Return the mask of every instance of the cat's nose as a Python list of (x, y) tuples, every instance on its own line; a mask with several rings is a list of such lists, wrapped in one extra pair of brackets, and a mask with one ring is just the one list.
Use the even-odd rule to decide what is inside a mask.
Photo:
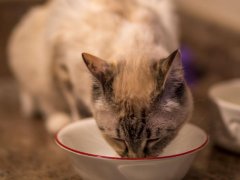
[(142, 140), (136, 139), (131, 139), (130, 141), (126, 141), (126, 143), (125, 143), (127, 147), (128, 151), (127, 156), (130, 158), (142, 158), (146, 157), (146, 154), (144, 152), (146, 142)]

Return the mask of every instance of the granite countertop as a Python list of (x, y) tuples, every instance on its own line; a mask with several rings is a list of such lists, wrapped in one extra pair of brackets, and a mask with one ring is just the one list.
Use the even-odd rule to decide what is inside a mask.
[[(46, 131), (42, 120), (36, 119), (25, 119), (21, 114), (19, 109), (17, 87), (12, 79), (0, 79), (0, 162), (0, 180), (6, 180), (10, 179), (12, 180), (19, 179), (23, 180), (46, 179), (44, 180), (53, 179), (60, 180), (64, 179), (79, 180), (81, 179), (74, 171), (66, 155), (55, 143), (53, 138)], [(200, 152), (198, 156), (195, 160), (190, 170), (184, 179), (185, 180), (206, 180), (210, 179), (223, 180), (240, 180), (240, 155), (234, 154), (218, 147), (214, 145), (213, 141), (210, 133), (210, 142), (206, 148)], [(204, 129), (208, 132), (211, 132), (211, 118), (219, 118), (213, 105), (206, 96), (207, 87), (218, 79), (216, 78), (212, 77), (205, 80), (192, 87), (195, 99), (195, 110), (194, 115), (191, 121)]]

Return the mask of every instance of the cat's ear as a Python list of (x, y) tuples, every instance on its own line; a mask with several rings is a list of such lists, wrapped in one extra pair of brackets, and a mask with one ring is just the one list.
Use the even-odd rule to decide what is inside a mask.
[(181, 54), (179, 50), (175, 50), (174, 52), (170, 54), (167, 58), (161, 60), (155, 64), (155, 68), (157, 72), (158, 79), (161, 79), (162, 86), (164, 89), (166, 82), (173, 80), (178, 80), (180, 81), (184, 79), (184, 73), (182, 64), (181, 59)]
[(82, 56), (85, 63), (89, 70), (93, 75), (97, 79), (102, 83), (106, 82), (111, 76), (112, 78), (113, 70), (112, 66), (105, 61), (95, 56), (91, 55), (87, 53), (82, 53)]

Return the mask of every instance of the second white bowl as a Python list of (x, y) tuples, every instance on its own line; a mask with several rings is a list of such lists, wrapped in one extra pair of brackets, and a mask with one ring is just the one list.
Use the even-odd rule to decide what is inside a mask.
[(209, 91), (209, 94), (212, 99), (216, 104), (218, 108), (222, 118), (222, 120), (214, 121), (216, 122), (215, 126), (219, 127), (215, 131), (215, 136), (218, 143), (226, 148), (236, 152), (240, 152), (240, 79), (235, 79), (230, 81), (222, 82), (220, 83), (212, 86)]

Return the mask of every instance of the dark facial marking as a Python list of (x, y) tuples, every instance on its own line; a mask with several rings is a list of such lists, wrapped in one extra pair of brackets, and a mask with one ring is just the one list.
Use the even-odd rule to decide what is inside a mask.
[(156, 137), (159, 137), (160, 135), (161, 129), (159, 128), (157, 128), (156, 133)]
[(122, 157), (127, 157), (128, 153), (128, 148), (129, 147), (125, 146), (125, 149), (121, 156)]
[(101, 83), (95, 79), (93, 80), (92, 91), (92, 95), (93, 101), (95, 101), (99, 99), (104, 96), (106, 100), (110, 105), (114, 105), (114, 99), (113, 101), (114, 94), (112, 85), (113, 85), (114, 78), (110, 76), (108, 80), (103, 82), (104, 83)]
[(119, 138), (121, 138), (120, 130), (119, 126), (116, 130), (117, 136)]
[(185, 103), (184, 102), (184, 99), (183, 99), (185, 92), (185, 87), (184, 83), (179, 83), (181, 84), (178, 84), (174, 92), (173, 98), (177, 99), (180, 103), (181, 104)]
[(150, 138), (152, 134), (150, 129), (148, 127), (146, 130), (148, 140)]
[(96, 82), (93, 82), (92, 89), (92, 100), (95, 101), (97, 100), (101, 97), (102, 93), (102, 89), (100, 83)]
[(163, 94), (164, 90), (160, 89), (159, 89), (154, 92), (155, 93), (151, 95), (152, 97), (151, 96), (152, 102), (152, 106), (156, 106), (154, 105), (158, 103), (161, 101)]
[(145, 126), (146, 125), (142, 124), (137, 134), (137, 139), (140, 139), (142, 136), (144, 129), (145, 131)]
[(170, 141), (176, 136), (176, 132), (175, 131), (169, 132), (169, 134), (164, 138), (157, 142), (156, 143), (154, 146), (153, 145), (151, 150), (154, 151), (151, 153), (158, 153), (159, 149), (162, 149), (167, 146)]
[(80, 113), (81, 117), (85, 118), (93, 116), (92, 115), (92, 114), (89, 109), (84, 103), (82, 100), (78, 99), (76, 100), (78, 113), (79, 115)]
[(179, 84), (175, 91), (176, 96), (178, 97), (182, 97), (184, 95), (185, 87), (183, 83), (182, 83), (180, 84)]
[(146, 110), (144, 109), (142, 109), (141, 114), (141, 119), (143, 124), (146, 124)]
[(146, 111), (144, 108), (141, 112), (141, 124), (137, 134), (137, 138), (140, 139), (142, 135), (144, 130), (145, 130), (146, 126)]
[(145, 125), (146, 124), (142, 123), (142, 118), (138, 118), (135, 116), (133, 111), (127, 113), (129, 114), (119, 120), (119, 126), (123, 133), (124, 137), (124, 139), (132, 150), (133, 152), (137, 153), (141, 145), (144, 138), (145, 130)]
[(110, 104), (113, 103), (113, 98), (114, 94), (113, 91), (113, 87), (114, 77), (109, 77), (109, 78), (106, 82), (102, 84), (103, 90), (104, 95), (106, 99)]
[(144, 149), (144, 152), (146, 156), (156, 156), (160, 153), (159, 151), (166, 147), (171, 140), (174, 139), (178, 131), (178, 129), (172, 130), (174, 129), (167, 129), (167, 134), (166, 136), (162, 138), (160, 136), (161, 130), (159, 127), (156, 132), (156, 139), (152, 139), (148, 140), (146, 145)]
[(161, 69), (159, 62), (154, 62), (152, 66), (152, 69), (154, 73), (154, 75), (157, 81), (157, 87), (156, 89), (160, 91), (162, 87), (162, 85), (164, 81), (164, 74)]
[(143, 131), (141, 129), (144, 127), (142, 121), (141, 123), (141, 119), (135, 117), (134, 113), (133, 112), (129, 112), (131, 113), (127, 113), (129, 114), (122, 118), (121, 119), (121, 126), (124, 131), (125, 135), (126, 136), (127, 136), (129, 140), (134, 140), (132, 141), (136, 140), (139, 135), (139, 131)]
[(93, 78), (92, 93), (92, 100), (95, 101), (101, 98), (105, 98), (107, 103), (113, 107), (114, 107), (115, 103), (114, 102), (114, 94), (112, 85), (114, 80), (114, 78), (112, 77), (110, 78), (106, 81), (105, 81), (102, 83), (97, 80), (98, 79)]

